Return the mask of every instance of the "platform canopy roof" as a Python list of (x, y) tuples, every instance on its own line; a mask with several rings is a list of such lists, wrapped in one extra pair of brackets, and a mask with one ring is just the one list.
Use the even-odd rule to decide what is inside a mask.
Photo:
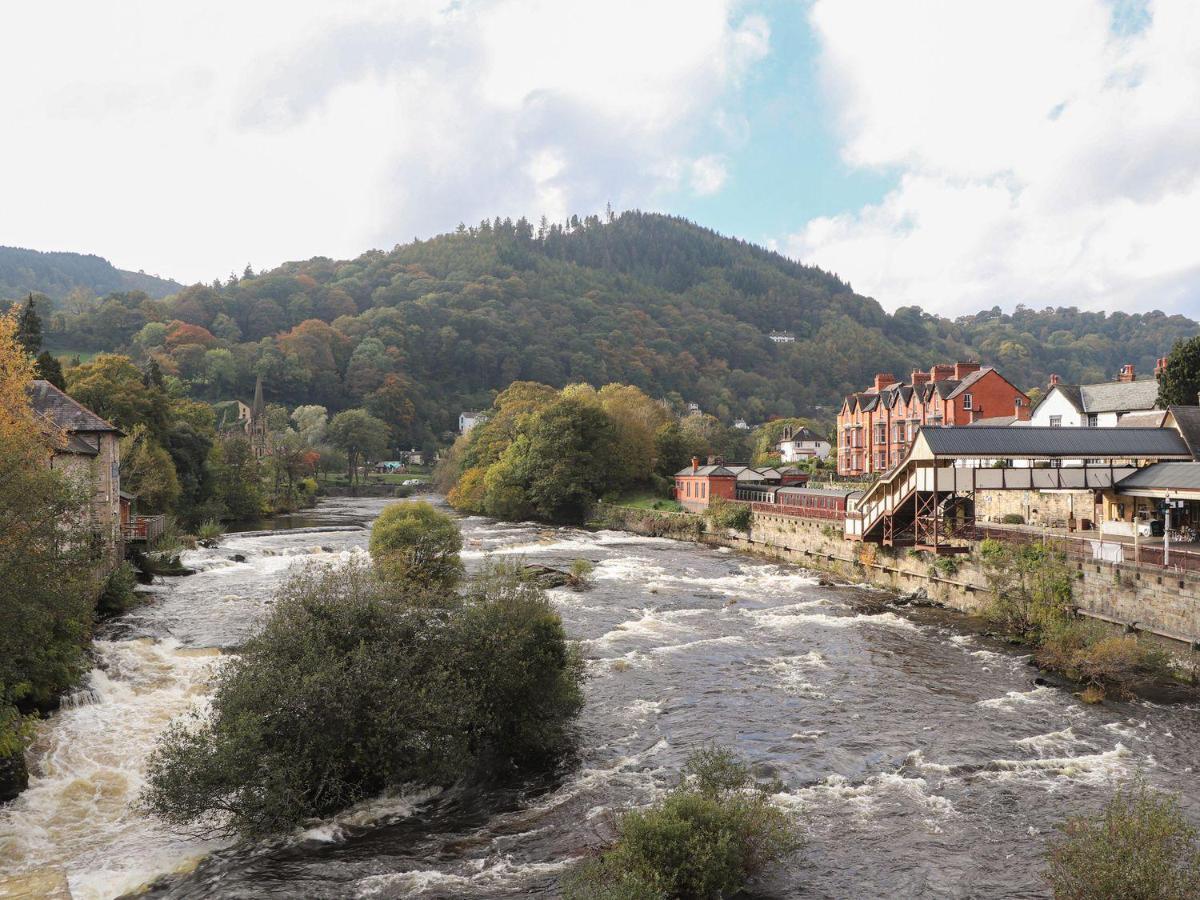
[(1192, 460), (1192, 454), (1179, 432), (1170, 428), (1102, 428), (1010, 427), (973, 426), (969, 427), (925, 427), (920, 430), (914, 442), (912, 459), (960, 458), (975, 459), (1106, 459)]

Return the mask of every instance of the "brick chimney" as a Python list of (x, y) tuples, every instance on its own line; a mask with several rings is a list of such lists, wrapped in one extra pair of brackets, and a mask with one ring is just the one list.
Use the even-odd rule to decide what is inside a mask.
[[(1018, 396), (1015, 400), (1014, 414), (1017, 421), (1029, 421), (1031, 417), (1031, 406), (1028, 400)], [(1053, 379), (1058, 376), (1052, 376)]]
[(918, 369), (914, 369), (911, 374), (911, 385), (915, 387), (919, 385), (924, 384), (930, 381), (930, 375)]
[(955, 363), (954, 370), (954, 379), (961, 380), (969, 374), (980, 370), (981, 366), (978, 362), (964, 362), (960, 361)]
[(896, 382), (896, 378), (891, 373), (877, 373), (874, 378), (874, 391), (877, 393)]
[(1051, 374), (1049, 377), (1049, 386), (1052, 387), (1059, 385), (1061, 382), (1060, 376), (1056, 374)]
[(1129, 383), (1135, 381), (1135, 368), (1133, 364), (1126, 364), (1121, 367), (1117, 379), (1119, 383)]
[(693, 473), (697, 473), (699, 466), (699, 458), (693, 455), (692, 460), (692, 469)]
[(954, 375), (955, 367), (950, 365), (936, 365), (930, 369), (930, 380), (934, 383), (951, 379)]
[(1165, 357), (1157, 358), (1154, 373), (1155, 379), (1160, 378), (1165, 374), (1167, 366), (1167, 358)]

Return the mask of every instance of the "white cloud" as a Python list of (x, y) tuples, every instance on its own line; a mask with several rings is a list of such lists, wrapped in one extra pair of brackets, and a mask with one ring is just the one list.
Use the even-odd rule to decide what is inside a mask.
[(252, 262), (257, 268), (311, 255), (348, 256), (498, 214), (560, 217), (614, 206), (650, 205), (665, 192), (687, 186), (699, 192), (719, 190), (724, 172), (711, 141), (733, 88), (767, 49), (769, 32), (764, 19), (739, 13), (737, 0), (612, 1), (601, 4), (524, 0), (328, 2), (313, 0), (183, 5), (141, 0), (115, 3), (21, 4), (2, 13), (9, 40), (0, 63), (6, 136), (0, 147), (0, 243), (106, 254), (118, 264), (187, 279), (209, 279)]
[(707, 196), (717, 193), (726, 182), (728, 174), (724, 161), (718, 155), (706, 155), (692, 161), (690, 165), (692, 190), (699, 196)]
[(1149, 7), (1149, 22), (1133, 35), (1113, 32), (1111, 6), (1101, 0), (894, 3), (889, 0), (816, 0), (810, 17), (821, 44), (823, 82), (840, 113), (843, 158), (852, 167), (898, 173), (897, 185), (880, 202), (843, 215), (816, 219), (783, 242), (788, 253), (835, 271), (890, 308), (913, 302), (941, 312), (969, 312), (992, 306), (1061, 304), (1132, 311), (1154, 308), (1200, 311), (1200, 246), (1193, 237), (1200, 212), (1200, 5), (1188, 0), (1158, 0)]

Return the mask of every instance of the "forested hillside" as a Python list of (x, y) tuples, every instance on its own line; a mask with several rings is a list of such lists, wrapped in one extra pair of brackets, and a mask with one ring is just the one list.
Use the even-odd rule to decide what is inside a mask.
[[(317, 258), (220, 284), (191, 286), (162, 301), (126, 290), (77, 311), (57, 310), (47, 323), (47, 345), (61, 353), (119, 350), (158, 364), (204, 398), (249, 397), (256, 374), (263, 374), (268, 401), (323, 404), (332, 411), (361, 404), (393, 424), (397, 442), (419, 444), (454, 425), (459, 408), (488, 407), (494, 393), (518, 379), (549, 384), (624, 382), (680, 405), (692, 401), (723, 419), (817, 414), (829, 418), (844, 392), (861, 388), (878, 369), (902, 376), (914, 366), (970, 357), (998, 366), (1022, 388), (1043, 384), (1051, 371), (1068, 380), (1109, 379), (1125, 361), (1147, 373), (1176, 340), (1198, 333), (1197, 323), (1178, 315), (1081, 313), (1076, 309), (997, 311), (951, 321), (905, 307), (890, 315), (831, 274), (668, 216), (631, 212), (606, 220), (595, 217), (553, 225), (499, 220), (345, 261)], [(794, 343), (772, 343), (771, 331), (791, 332)]]
[(133, 272), (117, 269), (108, 261), (98, 256), (67, 252), (44, 252), (20, 248), (0, 247), (0, 297), (14, 298), (37, 292), (55, 300), (63, 300), (74, 290), (81, 289), (94, 296), (124, 291), (140, 291), (154, 298), (164, 297), (181, 289), (180, 283), (139, 272)]

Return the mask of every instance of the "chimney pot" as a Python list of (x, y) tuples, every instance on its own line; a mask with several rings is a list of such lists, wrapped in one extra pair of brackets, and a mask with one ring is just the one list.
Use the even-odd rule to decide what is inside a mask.
[(1122, 383), (1127, 383), (1135, 381), (1135, 368), (1133, 364), (1126, 364), (1122, 366), (1118, 376), (1118, 381)]
[(692, 470), (694, 474), (697, 471), (699, 466), (699, 458), (693, 455), (692, 460)]
[(1059, 385), (1061, 381), (1060, 376), (1056, 374), (1051, 374), (1049, 377), (1049, 385), (1054, 386)]

